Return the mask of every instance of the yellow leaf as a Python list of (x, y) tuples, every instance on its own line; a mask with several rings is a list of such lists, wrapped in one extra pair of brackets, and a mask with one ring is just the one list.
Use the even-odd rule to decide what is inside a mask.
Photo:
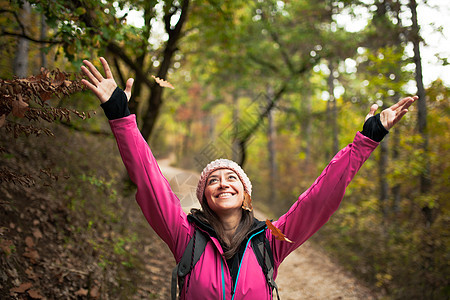
[(154, 78), (157, 83), (162, 87), (167, 87), (173, 89), (174, 89), (173, 85), (167, 81), (164, 80), (159, 78), (160, 77), (157, 77), (153, 75), (152, 74), (152, 78)]
[(270, 222), (271, 221), (267, 219), (266, 222), (267, 227), (269, 228), (276, 239), (282, 241), (286, 241), (292, 243), (293, 243), (292, 241), (287, 238), (286, 237), (283, 233)]

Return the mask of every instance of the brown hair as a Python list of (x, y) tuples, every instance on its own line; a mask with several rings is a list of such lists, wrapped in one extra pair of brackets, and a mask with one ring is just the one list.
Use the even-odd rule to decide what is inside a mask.
[(253, 212), (243, 209), (242, 212), (242, 216), (239, 224), (235, 231), (233, 236), (231, 240), (227, 238), (225, 234), (225, 230), (220, 220), (216, 214), (209, 206), (205, 198), (201, 202), (202, 210), (196, 209), (191, 209), (191, 213), (195, 215), (199, 220), (210, 225), (215, 231), (224, 251), (224, 255), (226, 259), (229, 259), (235, 255), (239, 250), (241, 244), (247, 236), (248, 232), (252, 229), (254, 217)]

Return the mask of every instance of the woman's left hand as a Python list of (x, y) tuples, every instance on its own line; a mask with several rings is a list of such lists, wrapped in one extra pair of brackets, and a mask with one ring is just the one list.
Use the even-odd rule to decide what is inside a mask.
[[(380, 113), (380, 120), (382, 124), (386, 130), (390, 130), (408, 111), (409, 106), (417, 100), (419, 96), (414, 96), (412, 97), (408, 97), (404, 98), (395, 104), (388, 108), (384, 110)], [(365, 119), (365, 122), (369, 118), (373, 116), (378, 108), (378, 105), (374, 104), (371, 107), (369, 112)]]

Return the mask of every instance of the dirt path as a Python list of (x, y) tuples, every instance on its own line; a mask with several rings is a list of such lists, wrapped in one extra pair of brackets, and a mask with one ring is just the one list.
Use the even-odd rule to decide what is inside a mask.
[[(279, 287), (280, 294), (280, 298), (284, 300), (311, 299), (376, 299), (370, 291), (339, 266), (332, 262), (326, 254), (310, 243), (307, 242), (298, 249), (289, 255), (281, 265), (279, 271), (279, 275), (276, 281)], [(174, 191), (180, 199), (183, 208), (187, 213), (191, 207), (200, 207), (195, 196), (195, 190), (199, 175), (195, 173), (175, 168), (170, 166), (171, 158), (159, 160), (160, 167), (163, 173), (171, 185)], [(255, 210), (255, 216), (259, 219), (265, 220), (265, 216), (261, 213)]]

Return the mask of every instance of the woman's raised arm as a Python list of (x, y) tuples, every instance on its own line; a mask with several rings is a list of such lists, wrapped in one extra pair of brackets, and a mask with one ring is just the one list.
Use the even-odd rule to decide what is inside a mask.
[(130, 98), (133, 81), (132, 77), (127, 81), (125, 91), (118, 88), (108, 64), (104, 58), (100, 58), (106, 77), (106, 79), (89, 60), (83, 60), (85, 66), (80, 67), (88, 79), (81, 80), (99, 99), (107, 117), (116, 140), (123, 161), (131, 180), (137, 185), (136, 199), (142, 211), (148, 222), (155, 231), (168, 245), (177, 260), (179, 260), (193, 232), (193, 227), (189, 225), (186, 214), (182, 210), (179, 200), (172, 190), (166, 179), (162, 174), (147, 142), (142, 136), (137, 126), (135, 115), (130, 115), (127, 102)]

